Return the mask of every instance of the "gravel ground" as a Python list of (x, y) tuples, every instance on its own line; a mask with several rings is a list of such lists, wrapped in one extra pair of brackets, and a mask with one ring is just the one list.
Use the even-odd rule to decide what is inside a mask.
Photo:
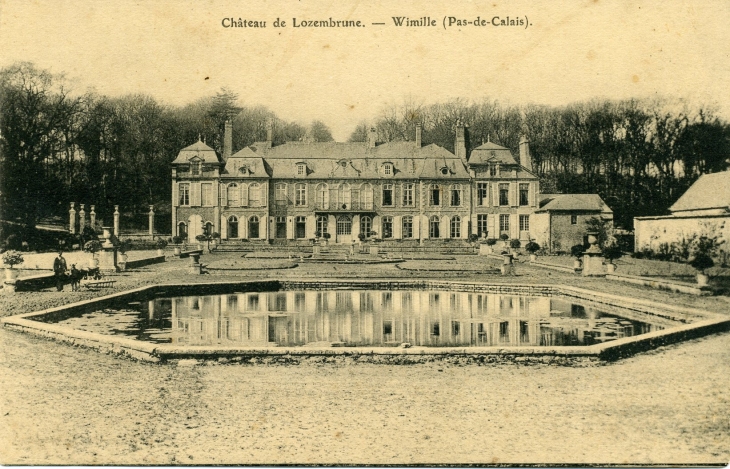
[[(221, 464), (328, 463), (387, 464), (432, 463), (582, 463), (727, 464), (730, 459), (730, 334), (721, 334), (662, 348), (608, 365), (583, 368), (508, 365), (460, 366), (439, 363), (411, 366), (323, 364), (312, 361), (296, 366), (199, 363), (189, 361), (160, 365), (135, 362), (0, 329), (0, 464)], [(727, 314), (728, 302), (724, 297), (698, 298), (597, 279), (590, 279), (518, 265), (518, 278), (503, 278), (498, 275), (453, 271), (454, 278), (504, 283), (563, 283), (674, 304), (700, 307)], [(160, 281), (204, 281), (228, 279), (224, 276), (187, 276), (182, 260), (116, 275), (117, 288), (98, 292), (64, 292), (18, 293), (0, 297), (0, 311), (6, 316)], [(229, 278), (341, 278), (387, 277), (412, 278), (413, 272), (398, 270), (394, 265), (358, 265), (355, 270), (329, 264), (304, 264), (294, 269), (246, 272)], [(417, 272), (419, 278), (452, 278), (447, 272)], [(214, 254), (204, 256), (204, 263), (225, 258)], [(482, 260), (464, 257), (465, 266)]]

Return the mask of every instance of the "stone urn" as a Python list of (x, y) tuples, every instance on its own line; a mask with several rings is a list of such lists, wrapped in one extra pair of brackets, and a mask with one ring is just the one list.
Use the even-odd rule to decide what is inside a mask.
[(573, 264), (573, 268), (577, 270), (582, 268), (582, 264), (580, 259), (575, 259)]
[(180, 256), (181, 254), (181, 247), (177, 246), (175, 248), (174, 246), (173, 252), (175, 256)]
[(536, 262), (537, 260), (537, 255), (535, 254), (530, 254), (529, 256), (530, 262)]

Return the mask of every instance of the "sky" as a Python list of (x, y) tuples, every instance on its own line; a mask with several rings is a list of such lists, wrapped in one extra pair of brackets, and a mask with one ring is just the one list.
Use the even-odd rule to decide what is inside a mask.
[[(165, 103), (181, 106), (226, 87), (238, 93), (242, 106), (265, 105), (283, 119), (306, 123), (319, 119), (330, 127), (336, 140), (345, 141), (358, 123), (375, 119), (383, 108), (409, 99), (426, 104), (460, 98), (478, 100), (489, 98), (512, 104), (538, 103), (558, 106), (595, 98), (619, 99), (660, 95), (716, 107), (722, 118), (730, 120), (730, 3), (726, 1), (638, 0), (540, 1), (339, 1), (115, 0), (0, 0), (0, 68), (22, 60), (64, 75), (81, 91), (91, 88), (100, 93), (112, 96), (134, 93), (146, 93)], [(360, 20), (365, 27), (345, 28), (292, 27), (293, 17), (299, 22), (321, 20)], [(395, 27), (393, 16), (434, 19), (436, 26)], [(223, 18), (266, 22), (266, 28), (225, 28)], [(448, 17), (464, 21), (486, 20), (487, 25), (448, 25)], [(523, 21), (515, 26), (492, 26), (493, 18)], [(279, 17), (287, 26), (277, 28), (272, 24)]]

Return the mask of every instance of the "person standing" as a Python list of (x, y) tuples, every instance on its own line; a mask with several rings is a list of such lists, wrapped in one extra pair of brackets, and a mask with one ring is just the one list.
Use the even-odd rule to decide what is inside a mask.
[(61, 251), (59, 251), (58, 256), (54, 261), (53, 269), (56, 281), (56, 286), (58, 291), (62, 291), (65, 283), (66, 272), (67, 268), (67, 264), (65, 259)]

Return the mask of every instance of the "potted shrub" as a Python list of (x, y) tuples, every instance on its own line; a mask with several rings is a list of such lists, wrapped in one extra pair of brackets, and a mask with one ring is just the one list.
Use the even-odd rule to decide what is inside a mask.
[(581, 260), (583, 256), (585, 251), (585, 247), (581, 244), (577, 244), (571, 247), (571, 255), (575, 258), (574, 265), (574, 269), (579, 269), (582, 267)]
[(24, 263), (24, 258), (20, 252), (14, 250), (10, 250), (5, 252), (2, 257), (3, 264), (4, 264), (10, 267), (5, 270), (5, 276), (6, 280), (11, 281), (17, 279), (18, 271), (14, 269), (15, 264), (16, 265)]
[(709, 254), (702, 252), (698, 252), (695, 256), (690, 262), (690, 265), (698, 271), (697, 276), (697, 282), (699, 287), (707, 286), (709, 282), (709, 275), (707, 275), (706, 270), (714, 266), (714, 262), (712, 258)]
[(525, 250), (529, 253), (530, 257), (530, 261), (532, 262), (536, 261), (537, 255), (536, 257), (536, 253), (540, 250), (540, 245), (533, 241), (529, 241), (525, 246)]
[(605, 246), (602, 250), (603, 256), (607, 263), (607, 273), (615, 273), (616, 266), (613, 261), (621, 257), (623, 253), (621, 249), (617, 243), (612, 243)]
[(157, 250), (157, 255), (160, 256), (164, 256), (164, 249), (167, 247), (168, 243), (165, 239), (161, 238), (158, 238), (155, 243)]
[(179, 256), (181, 253), (181, 249), (182, 237), (178, 236), (174, 236), (172, 239), (173, 244), (175, 244), (174, 251), (174, 255)]
[(325, 241), (325, 245), (329, 244), (328, 243), (328, 241), (331, 237), (331, 234), (327, 232), (326, 232), (321, 236), (323, 237)]
[(97, 240), (90, 240), (85, 243), (83, 249), (84, 252), (92, 253), (92, 260), (90, 266), (93, 268), (98, 268), (99, 264), (98, 260), (95, 255), (98, 251), (99, 252), (102, 248), (101, 242)]
[(203, 234), (199, 234), (201, 235), (198, 235), (194, 238), (198, 241), (198, 245), (197, 246), (199, 250), (202, 250), (203, 248), (203, 242), (208, 241), (209, 239), (209, 237)]
[(479, 236), (477, 234), (471, 233), (468, 238), (468, 242), (473, 243), (477, 242), (479, 240)]
[(217, 244), (219, 241), (221, 237), (220, 233), (216, 232), (212, 232), (210, 236), (214, 243), (215, 244)]

